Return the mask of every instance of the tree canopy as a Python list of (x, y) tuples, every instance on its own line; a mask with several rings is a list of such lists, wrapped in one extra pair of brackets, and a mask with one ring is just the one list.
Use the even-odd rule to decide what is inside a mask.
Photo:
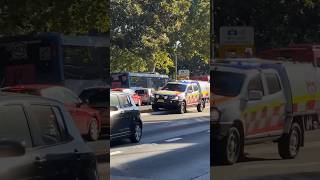
[(108, 13), (109, 9), (109, 3), (104, 0), (74, 0), (62, 1), (40, 0), (4, 0), (0, 2), (0, 35), (7, 35), (28, 34), (36, 32), (57, 32), (67, 34), (87, 34), (91, 32), (105, 33), (109, 31), (110, 17)]
[[(163, 73), (172, 74), (173, 70), (175, 66), (174, 61), (174, 54), (178, 53), (178, 63), (180, 67), (193, 68), (199, 68), (194, 66), (186, 67), (185, 64), (191, 64), (195, 61), (199, 61), (203, 64), (207, 64), (209, 57), (209, 43), (210, 39), (209, 32), (209, 26), (210, 0), (178, 0), (174, 1), (170, 0), (130, 0), (126, 1), (120, 0), (111, 0), (111, 16), (112, 20), (111, 27), (111, 34), (112, 38), (111, 43), (111, 70), (115, 72), (122, 71), (133, 71), (137, 72), (154, 71)], [(176, 42), (180, 42), (179, 48), (175, 47)]]
[(255, 29), (255, 42), (257, 50), (272, 47), (284, 47), (292, 43), (320, 43), (320, 0), (282, 0), (278, 1), (270, 0), (258, 0), (260, 1), (250, 0), (241, 1), (235, 0), (216, 0), (214, 3), (214, 19), (216, 40), (219, 31), (219, 27), (224, 26), (253, 26)]

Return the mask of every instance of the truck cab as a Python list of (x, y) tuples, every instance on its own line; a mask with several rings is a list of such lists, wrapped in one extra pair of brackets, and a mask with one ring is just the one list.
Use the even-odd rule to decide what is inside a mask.
[(216, 161), (226, 164), (232, 164), (238, 161), (243, 155), (244, 144), (260, 143), (268, 141), (273, 141), (278, 142), (278, 148), (280, 156), (284, 158), (292, 158), (296, 156), (300, 147), (303, 143), (303, 126), (292, 124), (292, 99), (288, 79), (280, 64), (273, 63), (260, 65), (264, 63), (240, 63), (238, 61), (223, 63), (216, 63), (213, 67), (211, 76), (213, 79), (213, 84), (211, 102), (211, 139), (213, 143), (211, 148), (213, 152), (212, 161)]

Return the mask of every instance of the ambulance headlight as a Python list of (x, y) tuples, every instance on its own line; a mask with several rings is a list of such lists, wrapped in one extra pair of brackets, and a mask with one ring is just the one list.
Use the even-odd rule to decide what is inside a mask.
[(179, 100), (179, 96), (173, 96), (172, 100)]
[(216, 121), (220, 120), (221, 114), (221, 112), (217, 109), (218, 108), (212, 107), (210, 111), (210, 114), (211, 120)]

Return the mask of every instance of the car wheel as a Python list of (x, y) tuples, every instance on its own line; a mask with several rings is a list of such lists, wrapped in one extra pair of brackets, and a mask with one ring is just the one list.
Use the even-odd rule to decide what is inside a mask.
[(136, 143), (140, 142), (142, 135), (142, 127), (141, 123), (135, 122), (132, 132), (132, 134), (130, 138), (130, 139), (132, 143)]
[(138, 100), (137, 106), (141, 106), (142, 105), (141, 100)]
[(204, 108), (205, 104), (203, 100), (201, 100), (201, 103), (197, 105), (197, 110), (198, 112), (202, 112)]
[(94, 141), (98, 140), (99, 136), (99, 126), (97, 121), (98, 120), (94, 118), (90, 123), (89, 128), (88, 136), (89, 140)]
[(240, 159), (241, 153), (241, 142), (242, 142), (240, 134), (238, 128), (234, 127), (231, 127), (228, 132), (227, 136), (222, 140), (217, 140), (212, 144), (213, 148), (212, 161), (216, 163), (218, 163), (230, 165), (235, 163)]
[(292, 125), (290, 132), (282, 137), (278, 143), (278, 151), (280, 156), (284, 159), (291, 159), (295, 158), (299, 151), (300, 145), (301, 144), (302, 132), (300, 127), (298, 123), (294, 122)]
[(159, 111), (159, 108), (157, 106), (153, 105), (152, 106), (152, 110), (155, 111)]
[(182, 114), (186, 112), (186, 105), (184, 101), (183, 101), (179, 107), (178, 112), (178, 113)]

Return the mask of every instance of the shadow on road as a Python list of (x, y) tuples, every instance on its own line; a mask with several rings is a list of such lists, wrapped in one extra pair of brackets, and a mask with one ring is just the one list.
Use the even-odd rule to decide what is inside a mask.
[[(246, 153), (245, 152), (245, 156), (238, 162), (237, 163), (237, 164), (249, 162), (253, 162), (266, 161), (279, 161), (284, 159), (278, 158), (265, 158), (255, 157), (251, 157), (247, 156), (250, 154)], [(229, 166), (229, 165), (218, 163), (213, 161), (213, 159), (211, 159), (211, 165), (212, 167), (219, 166)]]
[(301, 172), (297, 173), (283, 174), (272, 175), (251, 177), (241, 178), (236, 178), (239, 180), (319, 180), (320, 178), (320, 171), (318, 172)]

